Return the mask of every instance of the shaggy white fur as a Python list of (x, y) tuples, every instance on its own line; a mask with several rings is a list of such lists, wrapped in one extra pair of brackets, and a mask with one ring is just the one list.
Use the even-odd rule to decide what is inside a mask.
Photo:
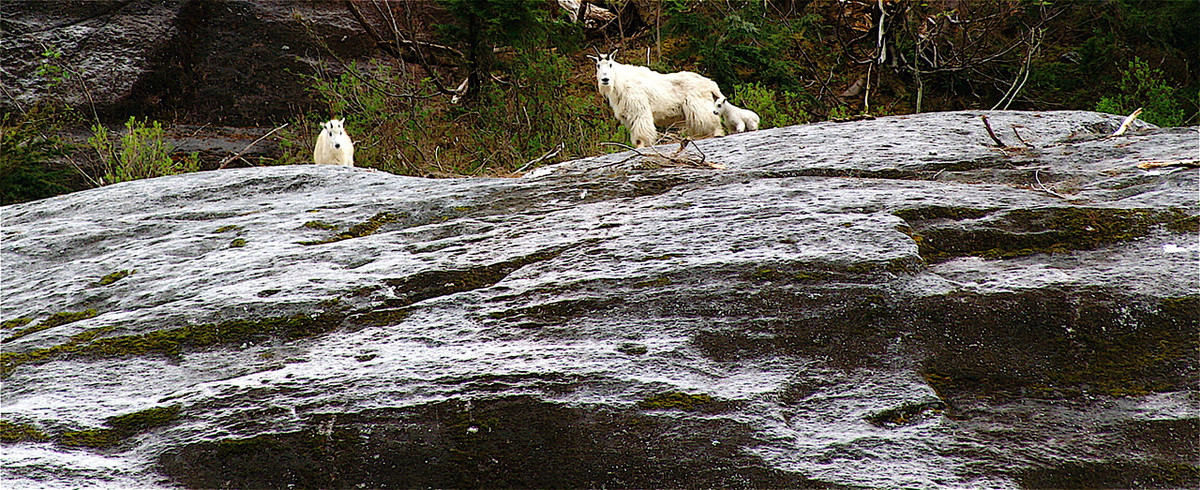
[(758, 114), (750, 110), (737, 107), (724, 98), (722, 98), (716, 102), (716, 109), (714, 113), (720, 116), (724, 119), (723, 123), (725, 128), (730, 134), (756, 130), (759, 128), (760, 118)]
[(316, 141), (313, 157), (315, 164), (325, 164), (354, 166), (353, 156), (354, 148), (351, 139), (344, 129), (344, 119), (334, 119), (322, 124), (322, 130)]
[(642, 66), (628, 65), (614, 61), (615, 51), (607, 55), (590, 56), (596, 63), (596, 75), (599, 92), (605, 96), (615, 116), (630, 132), (631, 143), (637, 148), (654, 145), (658, 138), (657, 127), (667, 127), (682, 122), (688, 135), (692, 137), (720, 136), (724, 134), (719, 116), (714, 113), (715, 101), (723, 98), (719, 86), (711, 80), (693, 72), (659, 73)]

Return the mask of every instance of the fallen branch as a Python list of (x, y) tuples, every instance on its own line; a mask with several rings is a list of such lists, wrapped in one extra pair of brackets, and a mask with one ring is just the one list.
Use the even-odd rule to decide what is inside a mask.
[(987, 115), (981, 115), (981, 119), (984, 124), (988, 134), (991, 138), (999, 147), (1004, 148), (1008, 147), (996, 134), (993, 130), (991, 126)]
[(223, 169), (234, 160), (240, 158), (246, 151), (272, 134), (281, 129), (287, 127), (290, 123), (284, 123), (283, 125), (276, 128), (265, 134), (254, 141), (235, 154), (222, 160), (218, 168), (219, 169)]
[(1119, 128), (1109, 136), (1113, 137), (1118, 136), (1124, 134), (1129, 128), (1132, 124), (1142, 112), (1143, 108), (1139, 108), (1125, 118)]
[(556, 145), (556, 147), (546, 152), (541, 156), (526, 163), (516, 170), (516, 174), (522, 172), (527, 168), (533, 165), (554, 157), (558, 155), (565, 147), (565, 143), (561, 142)]
[[(631, 159), (639, 156), (649, 158), (651, 163), (665, 167), (683, 167), (698, 168), (721, 169), (725, 168), (724, 164), (706, 162), (706, 156), (696, 143), (688, 138), (681, 141), (679, 149), (670, 155), (663, 154), (654, 146), (648, 148), (654, 153), (648, 153), (621, 143), (609, 142), (599, 142), (605, 146), (616, 146), (633, 152), (633, 154), (617, 162), (607, 165), (612, 166), (621, 164)], [(696, 147), (700, 155), (700, 160), (696, 161), (688, 155), (681, 156), (689, 142)]]
[(1018, 132), (1016, 127), (1014, 126), (1010, 128), (1014, 134), (1019, 141), (1027, 147), (1029, 148), (1033, 148), (1033, 145), (1029, 144), (1026, 140), (1024, 140)]
[(1200, 168), (1200, 159), (1187, 159), (1183, 160), (1169, 160), (1165, 161), (1161, 160), (1155, 161), (1149, 161), (1137, 164), (1137, 167), (1141, 169), (1150, 169), (1168, 167), (1195, 168)]

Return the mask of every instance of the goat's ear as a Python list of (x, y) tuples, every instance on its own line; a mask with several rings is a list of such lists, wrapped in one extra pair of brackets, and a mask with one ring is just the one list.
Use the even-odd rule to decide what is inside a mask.
[(615, 55), (619, 50), (619, 48), (615, 48), (608, 56), (609, 59), (615, 61)]
[(591, 55), (586, 55), (587, 57), (597, 63), (599, 63), (600, 59), (599, 57)]

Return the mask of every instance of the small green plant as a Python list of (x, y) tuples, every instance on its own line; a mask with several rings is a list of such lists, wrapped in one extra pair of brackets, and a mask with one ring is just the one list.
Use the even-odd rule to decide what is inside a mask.
[(35, 76), (41, 77), (49, 80), (50, 86), (55, 87), (64, 84), (70, 77), (70, 72), (64, 68), (61, 59), (63, 52), (56, 47), (48, 47), (43, 50), (42, 59), (36, 70), (34, 72)]
[(120, 139), (120, 146), (115, 145), (106, 127), (100, 124), (95, 124), (91, 127), (93, 134), (87, 141), (99, 155), (107, 168), (102, 180), (107, 184), (199, 171), (199, 161), (198, 152), (175, 160), (171, 155), (171, 149), (164, 140), (164, 130), (158, 121), (140, 121), (131, 116), (125, 125), (126, 132)]
[(1161, 70), (1150, 68), (1147, 62), (1135, 57), (1126, 70), (1122, 71), (1121, 77), (1116, 87), (1118, 94), (1102, 97), (1097, 105), (1097, 111), (1121, 115), (1128, 115), (1138, 108), (1143, 108), (1141, 120), (1163, 127), (1178, 126), (1184, 123), (1184, 112), (1175, 96), (1176, 90), (1168, 85)]

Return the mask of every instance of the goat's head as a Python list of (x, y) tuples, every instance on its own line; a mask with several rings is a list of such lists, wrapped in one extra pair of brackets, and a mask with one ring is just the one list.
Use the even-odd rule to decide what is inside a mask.
[(723, 97), (718, 97), (720, 98), (714, 96), (715, 100), (715, 108), (713, 112), (718, 115), (722, 114), (724, 109), (727, 104), (727, 98)]
[(334, 143), (334, 148), (340, 148), (342, 139), (347, 137), (344, 130), (344, 119), (332, 119), (322, 125), (323, 129)]
[(599, 85), (604, 86), (608, 86), (614, 83), (615, 79), (615, 66), (618, 62), (615, 62), (615, 55), (618, 50), (614, 49), (610, 54), (602, 54), (596, 51), (597, 56), (588, 55), (589, 58), (596, 62), (596, 78)]

